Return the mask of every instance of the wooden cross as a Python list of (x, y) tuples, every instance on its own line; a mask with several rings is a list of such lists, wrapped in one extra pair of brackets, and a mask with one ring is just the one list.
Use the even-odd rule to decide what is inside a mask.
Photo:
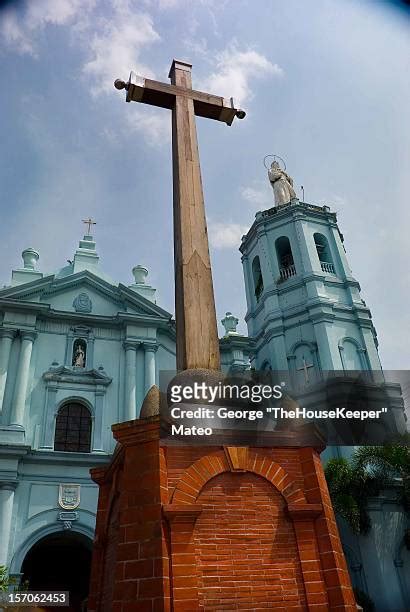
[(314, 367), (314, 364), (307, 364), (307, 363), (304, 356), (302, 357), (302, 361), (303, 365), (300, 367), (296, 369), (300, 371), (304, 371), (305, 378), (305, 382), (308, 383), (309, 381), (309, 374), (308, 369)]
[(174, 225), (175, 307), (177, 335), (177, 370), (200, 368), (215, 370), (220, 369), (219, 345), (206, 222), (195, 121), (195, 115), (221, 121), (230, 126), (235, 116), (244, 119), (244, 111), (234, 108), (233, 99), (229, 100), (192, 89), (191, 72), (192, 64), (174, 60), (169, 73), (170, 84), (143, 78), (131, 72), (128, 83), (117, 79), (114, 87), (127, 90), (126, 102), (135, 101), (172, 110), (173, 191)]
[(95, 223), (90, 217), (86, 220), (82, 220), (83, 222), (84, 223), (88, 225), (88, 230), (87, 228), (88, 236), (90, 233), (90, 229), (92, 225), (96, 225), (96, 221)]

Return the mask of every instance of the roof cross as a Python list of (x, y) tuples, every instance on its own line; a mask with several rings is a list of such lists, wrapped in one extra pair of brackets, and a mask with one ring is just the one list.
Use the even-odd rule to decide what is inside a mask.
[(96, 221), (95, 223), (90, 217), (86, 220), (82, 220), (83, 222), (84, 223), (88, 225), (88, 227), (87, 231), (88, 235), (90, 234), (90, 230), (92, 225), (96, 225)]

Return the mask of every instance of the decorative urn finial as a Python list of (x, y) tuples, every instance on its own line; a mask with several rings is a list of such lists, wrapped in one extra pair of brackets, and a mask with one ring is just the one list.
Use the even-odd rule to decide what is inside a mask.
[(145, 280), (148, 274), (148, 270), (144, 267), (140, 265), (136, 265), (132, 270), (132, 273), (134, 277), (135, 280), (135, 284), (145, 284)]
[(22, 257), (24, 264), (24, 269), (29, 269), (34, 270), (36, 266), (36, 264), (39, 258), (39, 253), (32, 248), (26, 248), (22, 253)]
[(240, 320), (236, 317), (230, 312), (226, 312), (225, 318), (221, 320), (221, 322), (225, 329), (225, 337), (233, 335), (239, 335), (239, 334), (236, 330), (237, 326)]

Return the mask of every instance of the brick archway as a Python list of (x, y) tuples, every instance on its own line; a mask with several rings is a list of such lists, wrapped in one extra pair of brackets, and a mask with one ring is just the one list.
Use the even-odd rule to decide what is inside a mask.
[(301, 564), (307, 609), (313, 606), (321, 605), (323, 609), (328, 609), (328, 602), (315, 529), (315, 520), (323, 511), (322, 503), (308, 503), (304, 492), (283, 467), (264, 452), (246, 447), (225, 447), (221, 450), (205, 454), (186, 469), (176, 485), (170, 503), (164, 506), (164, 512), (170, 524), (170, 538), (172, 565), (172, 590), (174, 594), (174, 610), (199, 610), (198, 588), (199, 584), (196, 560), (195, 525), (204, 508), (198, 500), (202, 491), (211, 480), (224, 473), (252, 474), (261, 477), (271, 485), (284, 499), (286, 512), (293, 524), (297, 547), (297, 561)]
[(173, 505), (182, 505), (195, 504), (200, 492), (208, 481), (221, 473), (229, 471), (238, 472), (251, 472), (264, 478), (282, 494), (291, 510), (295, 504), (306, 505), (307, 501), (303, 492), (297, 484), (282, 467), (267, 456), (254, 451), (249, 451), (248, 447), (225, 447), (223, 451), (219, 451), (211, 455), (203, 456), (191, 465), (186, 471), (176, 487), (171, 501)]

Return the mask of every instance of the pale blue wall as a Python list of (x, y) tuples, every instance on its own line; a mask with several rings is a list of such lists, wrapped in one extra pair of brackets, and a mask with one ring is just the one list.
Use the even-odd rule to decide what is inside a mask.
[[(353, 339), (359, 349), (361, 368), (366, 369), (381, 369), (377, 351), (377, 339), (370, 313), (361, 298), (359, 284), (352, 276), (337, 226), (335, 214), (322, 207), (307, 206), (294, 200), (292, 204), (274, 212), (257, 213), (254, 224), (243, 241), (241, 246), (248, 305), (246, 318), (249, 333), (256, 341), (255, 367), (260, 368), (265, 360), (269, 359), (274, 369), (287, 370), (293, 349), (300, 340), (316, 343), (319, 368), (323, 370), (343, 369), (344, 365), (340, 348), (347, 337)], [(285, 236), (290, 240), (296, 273), (284, 281), (279, 281), (280, 271), (275, 244), (278, 238)], [(334, 269), (334, 274), (322, 270), (313, 236), (317, 232), (326, 237)], [(255, 298), (251, 266), (255, 256), (259, 256), (264, 284), (264, 291), (259, 300)]]
[[(115, 284), (100, 269), (92, 237), (87, 237), (76, 252), (73, 263), (49, 276), (27, 267), (12, 272), (12, 283), (0, 290), (0, 365), (0, 377), (7, 373), (2, 406), (0, 401), (0, 562), (9, 566), (12, 573), (19, 574), (25, 555), (35, 542), (49, 534), (63, 529), (58, 502), (59, 484), (81, 484), (81, 501), (71, 525), (72, 530), (93, 538), (98, 488), (90, 479), (89, 469), (108, 462), (115, 445), (111, 432), (111, 425), (129, 418), (127, 403), (128, 375), (125, 341), (135, 346), (135, 387), (132, 393), (134, 416), (138, 417), (143, 400), (150, 385), (159, 382), (160, 370), (175, 370), (175, 330), (171, 315), (155, 304), (155, 289), (140, 281), (141, 274), (130, 287)], [(55, 418), (60, 406), (69, 399), (82, 401), (89, 409), (92, 416), (92, 453), (57, 452), (53, 450)], [(15, 409), (24, 330), (36, 332), (29, 363), (24, 415), (20, 427), (10, 426)], [(221, 352), (224, 371), (236, 367), (248, 368), (249, 341), (236, 333), (221, 340)], [(71, 368), (72, 346), (76, 337), (88, 337), (86, 366), (83, 371)], [(91, 312), (77, 312), (72, 302), (84, 292), (91, 303)], [(146, 364), (145, 344), (156, 345), (154, 369)], [(4, 337), (10, 333), (14, 334), (8, 359)], [(85, 376), (85, 382), (75, 377), (75, 373)], [(88, 249), (94, 254), (88, 259)]]

